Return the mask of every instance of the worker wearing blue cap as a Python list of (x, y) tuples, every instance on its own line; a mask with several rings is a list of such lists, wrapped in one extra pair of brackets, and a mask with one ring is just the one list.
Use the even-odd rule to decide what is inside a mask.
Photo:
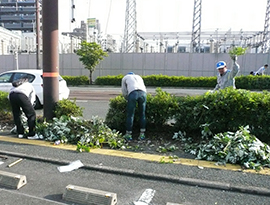
[(217, 79), (217, 85), (215, 86), (214, 91), (228, 87), (233, 86), (231, 87), (236, 88), (235, 85), (235, 79), (234, 79), (237, 74), (238, 74), (240, 67), (237, 63), (237, 56), (234, 56), (232, 59), (233, 63), (232, 68), (231, 70), (227, 69), (227, 67), (226, 62), (222, 61), (219, 61), (216, 65), (216, 69), (217, 69), (219, 73)]
[(140, 133), (139, 140), (144, 140), (145, 138), (146, 122), (145, 112), (146, 106), (146, 88), (143, 80), (141, 76), (137, 75), (132, 72), (130, 72), (122, 78), (122, 80), (121, 87), (123, 96), (128, 100), (127, 105), (127, 109), (126, 128), (126, 132), (125, 136), (124, 136), (126, 140), (132, 140), (132, 133), (133, 123), (136, 105), (138, 103), (139, 112), (140, 120)]

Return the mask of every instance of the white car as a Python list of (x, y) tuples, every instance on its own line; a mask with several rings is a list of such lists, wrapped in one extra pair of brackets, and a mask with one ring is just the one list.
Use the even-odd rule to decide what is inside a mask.
[[(43, 75), (42, 77), (43, 71), (41, 70), (30, 69), (28, 70), (17, 70), (7, 71), (0, 74), (0, 90), (2, 91), (9, 92), (12, 86), (12, 82), (15, 80), (22, 78), (28, 78), (28, 80), (33, 86), (35, 90), (36, 94), (36, 101), (35, 108), (41, 108), (43, 105)], [(59, 100), (66, 99), (69, 97), (70, 92), (69, 88), (68, 88), (65, 80), (59, 75), (58, 80), (59, 78)]]

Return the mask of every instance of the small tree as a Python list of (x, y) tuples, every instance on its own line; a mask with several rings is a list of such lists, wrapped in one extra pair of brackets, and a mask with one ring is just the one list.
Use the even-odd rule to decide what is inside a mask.
[(95, 70), (96, 66), (100, 63), (100, 61), (104, 59), (103, 57), (104, 57), (108, 56), (107, 52), (104, 52), (99, 44), (98, 44), (94, 42), (90, 42), (82, 41), (80, 45), (81, 47), (76, 52), (76, 54), (80, 56), (79, 60), (82, 62), (86, 69), (87, 69), (90, 71), (89, 78), (89, 83), (92, 84), (92, 75)]

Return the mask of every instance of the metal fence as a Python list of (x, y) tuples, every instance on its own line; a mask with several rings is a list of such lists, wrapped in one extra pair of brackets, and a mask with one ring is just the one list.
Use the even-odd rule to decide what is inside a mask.
[[(204, 76), (216, 76), (217, 72), (214, 65), (220, 60), (223, 60), (227, 62), (227, 66), (229, 69), (232, 63), (228, 54), (224, 53), (215, 54), (205, 53), (111, 53), (96, 67), (96, 71), (92, 74), (94, 79), (99, 76), (125, 74), (132, 71), (140, 75), (144, 75), (161, 74), (171, 76), (191, 76), (195, 77)], [(60, 54), (59, 59), (59, 73), (62, 75), (72, 76), (89, 75), (89, 71), (85, 69), (76, 54)], [(251, 70), (257, 70), (266, 63), (270, 64), (270, 53), (262, 54), (263, 53), (257, 54), (253, 53), (251, 54), (247, 54), (238, 57), (238, 63), (240, 66), (240, 75), (248, 75)], [(22, 54), (18, 56), (18, 69), (36, 69), (36, 54)], [(17, 69), (16, 61), (13, 55), (0, 55), (0, 72)], [(267, 69), (266, 74), (270, 73)]]

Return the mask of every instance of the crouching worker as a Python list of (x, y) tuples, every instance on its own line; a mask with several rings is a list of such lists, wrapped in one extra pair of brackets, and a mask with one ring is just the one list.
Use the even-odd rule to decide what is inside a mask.
[(36, 99), (36, 94), (34, 89), (32, 85), (29, 83), (27, 78), (23, 78), (16, 80), (12, 83), (12, 87), (9, 94), (9, 100), (11, 104), (14, 121), (17, 130), (18, 138), (23, 138), (26, 133), (21, 119), (22, 110), (26, 117), (27, 117), (27, 121), (29, 129), (27, 136), (28, 139), (39, 139), (35, 132), (36, 120), (36, 114), (33, 105)]
[(132, 132), (134, 117), (136, 105), (138, 103), (140, 122), (140, 133), (139, 140), (144, 140), (145, 138), (146, 122), (145, 112), (146, 108), (146, 88), (143, 80), (141, 76), (137, 75), (132, 72), (131, 72), (127, 74), (127, 75), (123, 77), (121, 87), (123, 96), (127, 99), (127, 111), (126, 126), (126, 130), (125, 139), (128, 140), (132, 140)]

